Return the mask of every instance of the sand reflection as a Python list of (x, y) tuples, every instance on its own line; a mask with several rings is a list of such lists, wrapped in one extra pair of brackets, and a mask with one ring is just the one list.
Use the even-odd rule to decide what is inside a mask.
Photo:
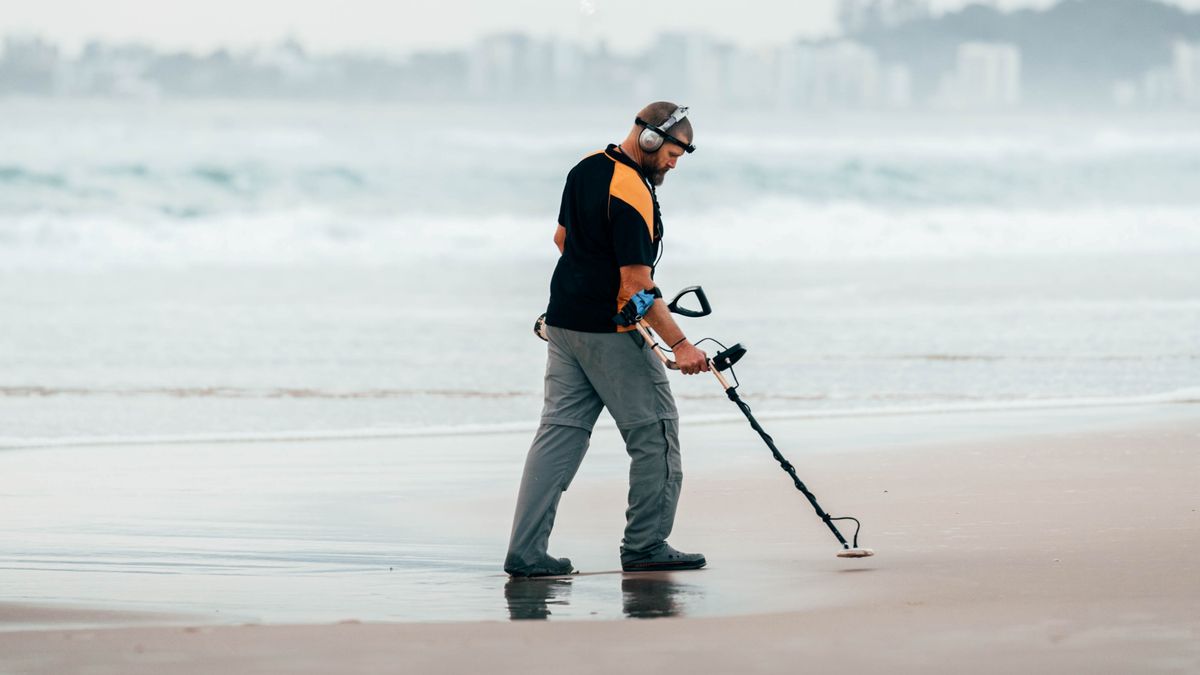
[(669, 577), (639, 576), (626, 576), (622, 581), (622, 590), (623, 612), (627, 618), (657, 618), (681, 616), (686, 605), (685, 596), (696, 592), (696, 587), (673, 582)]
[[(624, 617), (634, 619), (665, 618), (685, 615), (691, 603), (701, 599), (702, 589), (696, 585), (676, 583), (670, 576), (655, 574), (634, 574), (622, 576), (606, 574), (588, 575), (586, 579), (551, 578), (547, 579), (509, 579), (504, 586), (504, 597), (511, 620), (546, 620), (557, 614), (559, 618), (579, 618), (585, 616), (612, 616), (615, 582), (620, 581), (620, 609)], [(572, 603), (573, 585), (585, 584), (574, 591), (577, 596)]]

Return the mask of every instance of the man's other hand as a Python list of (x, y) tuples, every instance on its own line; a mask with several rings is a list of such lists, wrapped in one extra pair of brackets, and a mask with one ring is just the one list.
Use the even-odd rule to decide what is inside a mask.
[(693, 345), (689, 342), (685, 342), (677, 347), (674, 352), (674, 359), (680, 370), (683, 374), (690, 375), (709, 371), (709, 366), (708, 359), (705, 353)]

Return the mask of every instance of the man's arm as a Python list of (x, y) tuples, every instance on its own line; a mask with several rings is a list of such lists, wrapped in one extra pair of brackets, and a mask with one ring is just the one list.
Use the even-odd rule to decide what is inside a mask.
[[(668, 346), (674, 345), (673, 350), (676, 363), (684, 374), (693, 374), (709, 370), (707, 356), (684, 337), (682, 330), (678, 327), (665, 303), (662, 299), (656, 299), (644, 318)], [(651, 267), (644, 265), (629, 265), (620, 267), (621, 281), (621, 298), (628, 298), (640, 291), (650, 289), (655, 285), (651, 277)]]
[(560, 252), (560, 256), (564, 252), (566, 233), (566, 229), (563, 225), (559, 224), (554, 235), (554, 242)]

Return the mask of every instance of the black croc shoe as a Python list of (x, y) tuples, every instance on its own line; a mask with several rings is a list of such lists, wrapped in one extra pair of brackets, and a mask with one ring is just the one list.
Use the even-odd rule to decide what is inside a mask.
[(514, 577), (539, 577), (569, 575), (575, 571), (569, 558), (554, 558), (547, 556), (538, 564), (530, 566), (518, 566), (514, 560), (506, 560), (505, 572)]

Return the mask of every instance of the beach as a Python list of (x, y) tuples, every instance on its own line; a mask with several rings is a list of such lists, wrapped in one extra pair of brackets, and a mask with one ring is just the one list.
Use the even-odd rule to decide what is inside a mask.
[(560, 509), (549, 552), (570, 558), (583, 573), (566, 579), (510, 581), (501, 569), (525, 453), (541, 411), (546, 347), (529, 330), (545, 305), (558, 250), (551, 241), (565, 176), (578, 159), (622, 137), (632, 110), (460, 106), (376, 102), (3, 100), (0, 117), (0, 333), (0, 674), (140, 673), (597, 672), (679, 669), (717, 673), (882, 668), (897, 672), (1199, 672), (1200, 539), (1200, 277), (1195, 118), (1186, 114), (873, 114), (787, 117), (764, 145), (756, 112), (695, 109), (698, 146), (658, 190), (665, 231), (655, 282), (668, 297), (691, 284), (704, 286), (714, 314), (679, 324), (710, 356), (727, 343), (749, 347), (736, 369), (739, 392), (829, 513), (862, 519), (860, 543), (878, 555), (851, 561), (710, 376), (670, 378), (680, 415), (685, 481), (671, 545), (708, 556), (705, 570), (628, 576), (618, 572), (629, 459), (607, 414)]
[[(0, 675), (746, 674), (1200, 673), (1200, 0), (860, 0), (692, 5), (662, 15), (625, 2), (305, 3), (65, 3), (6, 4), (0, 30)], [(640, 290), (662, 298), (643, 310), (653, 333), (618, 332)], [(676, 361), (649, 386), (633, 348)], [(575, 461), (597, 394), (604, 404), (578, 471), (551, 466)], [(541, 555), (571, 558), (571, 575), (513, 579), (503, 570), (564, 571)], [(672, 301), (702, 288), (700, 313)], [(556, 330), (594, 334), (548, 346)], [(684, 376), (704, 361), (721, 372)]]
[[(836, 559), (837, 544), (749, 429), (733, 422), (685, 427), (685, 488), (672, 543), (708, 554), (707, 570), (622, 576), (614, 571), (623, 510), (623, 456), (616, 430), (600, 428), (577, 481), (564, 497), (550, 551), (571, 556), (585, 573), (569, 579), (508, 581), (499, 570), (525, 437), (524, 433), (416, 438), (179, 446), (158, 451), (193, 457), (174, 475), (149, 461), (126, 466), (143, 492), (114, 502), (115, 483), (90, 481), (97, 448), (64, 448), (0, 453), (0, 487), (20, 515), (6, 519), (0, 673), (523, 672), (542, 666), (570, 673), (683, 669), (698, 672), (780, 672), (801, 669), (884, 667), (900, 672), (1195, 672), (1200, 669), (1200, 581), (1194, 562), (1200, 550), (1200, 417), (1191, 403), (781, 420), (767, 426), (822, 504), (834, 515), (852, 514), (864, 521), (860, 544), (877, 550), (875, 558)], [(373, 496), (423, 452), (475, 454), (482, 443), (496, 460), (428, 476), (420, 504)], [(363, 532), (391, 523), (392, 540), (336, 529), (344, 512), (285, 527), (283, 522), (334, 503), (353, 510)], [(41, 529), (60, 542), (91, 535), (91, 549), (16, 544)], [(37, 484), (34, 452), (60, 467), (60, 478)], [(150, 457), (145, 447), (105, 448), (110, 458)], [(343, 466), (365, 465), (341, 475), (322, 473), (333, 454)], [(497, 479), (473, 482), (472, 473), (507, 475), (512, 484)], [(205, 526), (223, 533), (195, 544)], [(68, 491), (87, 508), (62, 504)], [(458, 472), (470, 490), (454, 491)]]

